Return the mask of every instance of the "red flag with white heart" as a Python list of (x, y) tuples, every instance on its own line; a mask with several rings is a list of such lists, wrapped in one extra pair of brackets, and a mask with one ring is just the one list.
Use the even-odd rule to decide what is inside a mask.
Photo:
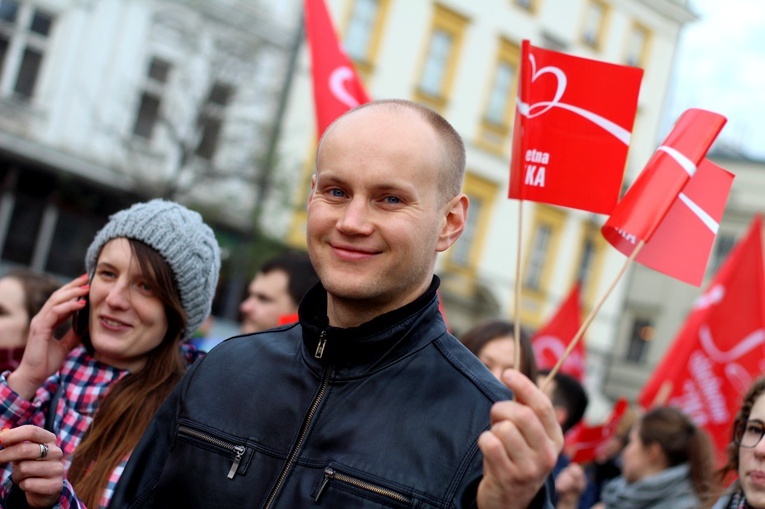
[(606, 214), (612, 210), (618, 200), (636, 111), (640, 84), (643, 73), (642, 69), (593, 60), (535, 47), (525, 39), (522, 43), (521, 66), (514, 128), (509, 193), (509, 198), (542, 202)]
[[(555, 366), (566, 350), (569, 343), (573, 340), (582, 324), (580, 296), (581, 290), (581, 284), (577, 282), (550, 321), (536, 332), (532, 339), (532, 346), (537, 364), (540, 369), (550, 370)], [(585, 362), (585, 347), (584, 342), (578, 342), (574, 349), (561, 366), (560, 371), (572, 376), (581, 382), (584, 378), (586, 369)]]
[(645, 408), (662, 404), (676, 406), (688, 414), (696, 424), (706, 429), (712, 438), (722, 460), (730, 437), (731, 424), (741, 403), (741, 399), (751, 383), (765, 371), (765, 265), (762, 242), (762, 217), (758, 215), (753, 220), (746, 235), (735, 245), (702, 296), (698, 299), (672, 343), (646, 383), (637, 401)]
[(328, 126), (338, 117), (350, 109), (370, 100), (352, 63), (340, 44), (325, 4), (323, 0), (305, 0), (306, 29), (310, 46), (312, 75), (317, 127), (317, 139), (321, 136)]

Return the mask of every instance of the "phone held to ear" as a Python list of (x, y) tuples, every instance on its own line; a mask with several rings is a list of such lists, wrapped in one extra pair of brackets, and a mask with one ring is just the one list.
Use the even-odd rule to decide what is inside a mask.
[[(92, 355), (94, 354), (94, 349), (90, 338), (89, 329), (89, 315), (90, 307), (88, 295), (86, 295), (80, 299), (86, 301), (86, 305), (76, 311), (72, 315), (72, 328), (76, 335), (78, 336), (88, 352)], [(89, 280), (92, 280), (92, 275)]]
[(88, 331), (89, 309), (89, 300), (87, 295), (79, 299), (87, 301), (86, 302), (85, 306), (74, 312), (72, 316), (72, 327), (75, 333), (81, 338), (86, 335)]

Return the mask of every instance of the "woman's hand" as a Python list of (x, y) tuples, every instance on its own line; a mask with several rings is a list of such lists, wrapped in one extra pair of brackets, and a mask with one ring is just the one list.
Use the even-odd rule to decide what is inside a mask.
[(58, 370), (71, 349), (79, 343), (79, 338), (71, 329), (59, 340), (53, 337), (55, 329), (71, 317), (72, 313), (85, 307), (86, 301), (80, 298), (86, 296), (89, 290), (87, 275), (83, 275), (66, 284), (53, 293), (35, 317), (31, 320), (28, 339), (20, 365), (7, 379), (9, 385), (13, 390), (26, 399), (32, 399), (36, 391), (46, 379)]
[(2, 448), (0, 452), (0, 465), (9, 462), (12, 466), (12, 481), (25, 493), (28, 505), (35, 508), (51, 507), (57, 503), (61, 495), (65, 471), (63, 460), (63, 452), (57, 445), (55, 435), (45, 429), (31, 425), (26, 425), (11, 429), (3, 428), (0, 432), (0, 444)]

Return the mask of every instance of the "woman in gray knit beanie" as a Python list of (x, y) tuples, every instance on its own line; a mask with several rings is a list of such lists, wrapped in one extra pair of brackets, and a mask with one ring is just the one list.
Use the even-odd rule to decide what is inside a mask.
[[(201, 325), (210, 311), (220, 268), (220, 250), (212, 230), (204, 223), (200, 215), (177, 203), (153, 199), (114, 214), (92, 241), (85, 258), (87, 273), (55, 291), (32, 322), (25, 352), (18, 369), (0, 376), (0, 444), (0, 464), (4, 464), (0, 502), (1, 507), (13, 507), (16, 499), (40, 507), (60, 505), (61, 483), (71, 483), (80, 501), (67, 501), (72, 507), (80, 503), (92, 508), (108, 506), (116, 479), (156, 410), (198, 355), (184, 341)], [(54, 330), (71, 317), (75, 328), (59, 340), (54, 337)], [(13, 470), (13, 485), (8, 493), (6, 480)]]

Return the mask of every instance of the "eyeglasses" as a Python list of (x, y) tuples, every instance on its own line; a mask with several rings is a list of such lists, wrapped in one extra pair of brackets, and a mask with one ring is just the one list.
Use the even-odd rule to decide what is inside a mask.
[(739, 421), (735, 427), (734, 439), (735, 443), (741, 447), (748, 448), (755, 448), (765, 434), (765, 425), (762, 421), (756, 420)]

